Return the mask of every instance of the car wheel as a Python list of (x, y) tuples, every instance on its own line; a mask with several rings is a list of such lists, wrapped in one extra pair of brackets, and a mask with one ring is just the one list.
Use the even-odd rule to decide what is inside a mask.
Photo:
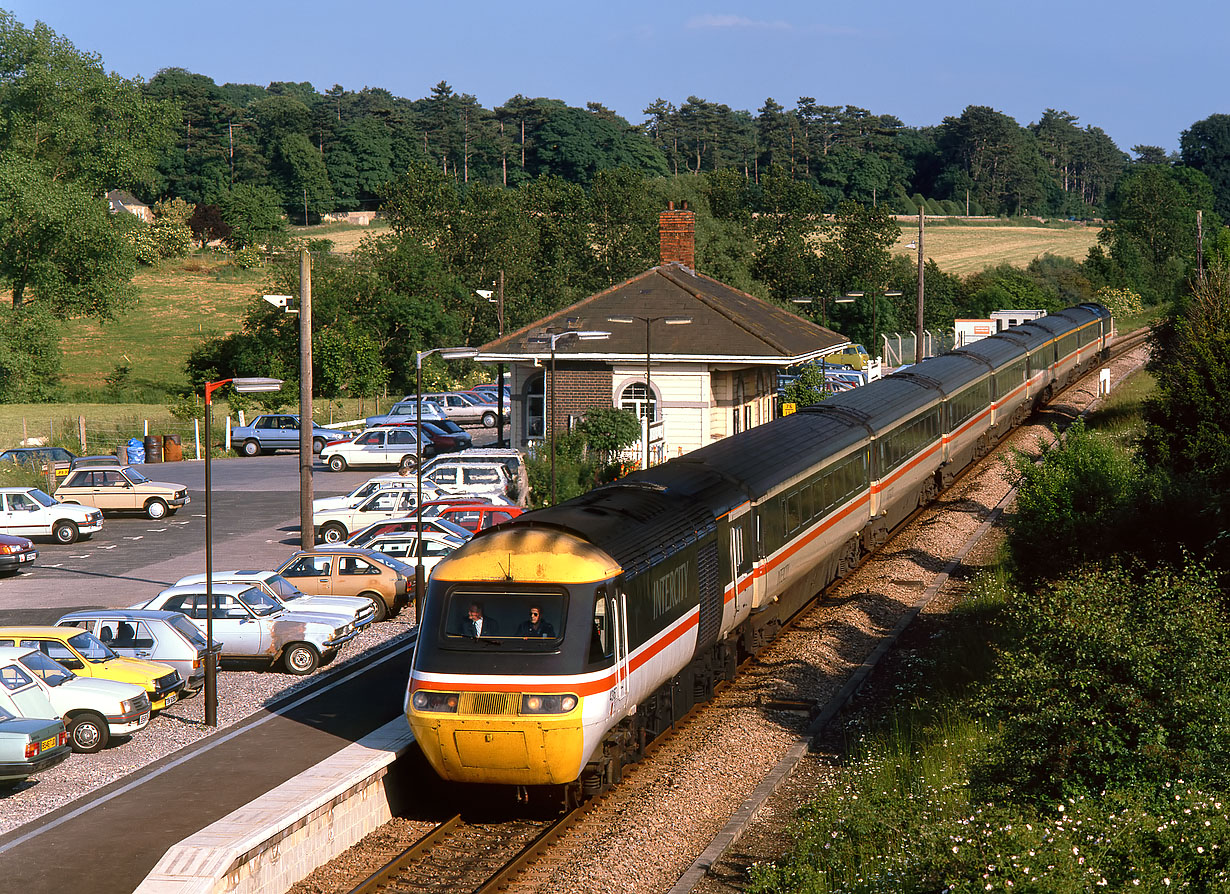
[(167, 515), (168, 511), (168, 507), (166, 503), (159, 499), (152, 499), (146, 505), (145, 510), (147, 517), (153, 520), (161, 519)]
[(95, 753), (105, 747), (109, 739), (109, 732), (105, 719), (97, 714), (86, 712), (72, 718), (69, 722), (67, 728), (71, 745), (73, 751), (79, 753)]
[(486, 427), (491, 428), (496, 426), (497, 422), (497, 416), (495, 413), (487, 412), (482, 415), (482, 424)]
[(326, 446), (326, 441), (322, 438), (317, 438), (313, 440), (313, 452), (316, 454), (320, 454)]
[(359, 594), (370, 599), (374, 606), (375, 612), (373, 618), (373, 623), (377, 623), (386, 620), (389, 616), (388, 610), (384, 601), (380, 596), (370, 593)]
[(287, 672), (296, 675), (307, 675), (316, 669), (319, 663), (319, 654), (314, 647), (306, 643), (295, 643), (286, 648), (283, 654), (283, 664)]
[(345, 459), (339, 455), (334, 455), (329, 459), (328, 464), (331, 471), (338, 472), (346, 471), (345, 470), (347, 466)]
[(53, 528), (53, 535), (55, 540), (62, 544), (70, 544), (75, 542), (78, 538), (79, 534), (77, 525), (71, 521), (58, 521)]
[(348, 533), (347, 529), (341, 524), (337, 522), (329, 522), (320, 527), (321, 539), (326, 543), (339, 543), (345, 540)]
[(407, 455), (402, 457), (399, 464), (399, 468), (403, 470), (414, 470), (417, 465), (417, 457), (414, 455)]
[(249, 457), (254, 457), (260, 455), (262, 451), (259, 442), (254, 439), (250, 439), (242, 443), (241, 450), (242, 454)]

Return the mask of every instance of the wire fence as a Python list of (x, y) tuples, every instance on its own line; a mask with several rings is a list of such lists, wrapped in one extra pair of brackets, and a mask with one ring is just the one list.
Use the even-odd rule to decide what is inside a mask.
[(78, 455), (96, 455), (113, 454), (124, 461), (135, 462), (203, 459), (207, 442), (213, 445), (213, 456), (224, 454), (232, 450), (230, 430), (242, 421), (230, 416), (214, 416), (211, 420), (212, 431), (207, 439), (203, 418), (182, 420), (165, 417), (153, 419), (135, 417), (119, 420), (90, 419), (87, 415), (48, 421), (45, 427), (39, 426), (39, 430), (23, 425), (22, 446), (49, 445), (63, 447)]

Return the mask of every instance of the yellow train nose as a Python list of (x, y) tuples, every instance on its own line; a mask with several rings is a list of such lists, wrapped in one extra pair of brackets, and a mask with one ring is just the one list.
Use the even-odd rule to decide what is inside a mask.
[(538, 718), (513, 719), (431, 715), (410, 710), (408, 721), (425, 756), (441, 777), (452, 781), (520, 785), (562, 784), (576, 779), (583, 767), (584, 735), (578, 712), (572, 717), (546, 719)]

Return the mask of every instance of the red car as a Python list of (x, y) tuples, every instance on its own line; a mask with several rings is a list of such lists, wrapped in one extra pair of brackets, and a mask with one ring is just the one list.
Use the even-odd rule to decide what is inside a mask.
[(481, 503), (456, 505), (441, 509), (437, 516), (454, 523), (472, 532), (476, 532), (509, 520), (521, 514), (522, 510), (518, 506)]

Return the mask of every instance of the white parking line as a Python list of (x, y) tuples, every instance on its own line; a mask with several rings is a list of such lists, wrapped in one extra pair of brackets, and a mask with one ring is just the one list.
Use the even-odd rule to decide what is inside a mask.
[(119, 544), (110, 544), (112, 545), (100, 546), (97, 548), (102, 549), (108, 550), (116, 548)]
[(82, 555), (70, 555), (69, 558), (80, 559), (87, 559), (91, 557), (91, 554), (84, 554)]
[(125, 536), (124, 539), (131, 540), (138, 540), (143, 539), (143, 535), (138, 535), (136, 536)]
[(147, 529), (147, 532), (162, 532), (167, 530), (167, 528), (163, 528), (151, 529)]
[(52, 568), (56, 568), (63, 567), (63, 563), (55, 563), (53, 564), (49, 563), (43, 563), (42, 567)]

